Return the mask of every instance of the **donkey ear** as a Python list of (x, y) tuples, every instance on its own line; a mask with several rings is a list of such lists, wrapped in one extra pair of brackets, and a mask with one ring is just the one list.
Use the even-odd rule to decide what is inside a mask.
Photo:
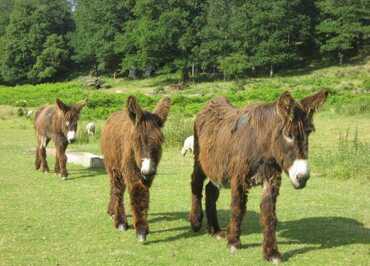
[(58, 98), (56, 100), (57, 109), (58, 108), (65, 113), (66, 112), (70, 109), (69, 106), (64, 103)]
[(286, 91), (280, 96), (277, 102), (277, 112), (284, 121), (288, 120), (292, 120), (292, 112), (295, 101), (291, 95), (288, 91)]
[(88, 101), (87, 99), (84, 100), (77, 103), (76, 104), (77, 110), (80, 112), (84, 106), (85, 107), (87, 105)]
[(132, 122), (136, 125), (140, 122), (143, 117), (143, 111), (139, 105), (136, 98), (133, 96), (129, 96), (127, 100), (127, 107), (129, 116)]
[(327, 90), (322, 90), (317, 93), (310, 96), (308, 96), (301, 100), (300, 103), (303, 108), (307, 114), (311, 115), (316, 111), (317, 111), (319, 107), (323, 105), (326, 100), (329, 93)]
[(162, 127), (163, 127), (167, 119), (169, 112), (171, 104), (171, 101), (169, 97), (165, 97), (161, 99), (156, 106), (154, 113), (159, 119), (159, 126)]

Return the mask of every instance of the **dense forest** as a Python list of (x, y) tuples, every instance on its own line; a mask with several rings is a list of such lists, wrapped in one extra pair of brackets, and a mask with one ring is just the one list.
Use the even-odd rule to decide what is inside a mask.
[(49, 82), (66, 78), (73, 73), (92, 73), (96, 75), (113, 75), (136, 79), (150, 76), (157, 73), (179, 72), (184, 81), (198, 75), (217, 75), (226, 78), (234, 78), (251, 75), (271, 75), (283, 69), (291, 69), (309, 64), (312, 60), (341, 64), (356, 56), (370, 54), (370, 0), (277, 0), (273, 1), (257, 0), (75, 0), (0, 0), (0, 83), (10, 84)]

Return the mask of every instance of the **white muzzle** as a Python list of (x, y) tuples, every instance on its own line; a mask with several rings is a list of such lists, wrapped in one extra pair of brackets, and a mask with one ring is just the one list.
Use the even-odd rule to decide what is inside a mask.
[(76, 136), (76, 132), (74, 131), (68, 131), (67, 135), (67, 139), (70, 144), (73, 140), (75, 140)]
[(299, 178), (302, 177), (308, 177), (309, 175), (310, 170), (309, 169), (309, 165), (307, 160), (300, 159), (296, 160), (295, 160), (289, 170), (288, 169), (289, 177), (294, 186), (299, 187), (300, 185)]
[(147, 158), (145, 158), (142, 160), (141, 171), (142, 175), (148, 175), (152, 173), (153, 164), (151, 159)]

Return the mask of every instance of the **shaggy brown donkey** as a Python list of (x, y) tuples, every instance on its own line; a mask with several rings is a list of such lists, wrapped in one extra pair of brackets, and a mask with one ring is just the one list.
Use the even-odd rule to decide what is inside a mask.
[(46, 159), (46, 147), (51, 139), (54, 141), (56, 150), (55, 172), (60, 175), (65, 179), (67, 178), (68, 174), (66, 167), (67, 158), (65, 152), (68, 144), (74, 141), (76, 137), (77, 125), (79, 118), (80, 112), (87, 102), (83, 102), (71, 105), (67, 105), (59, 99), (56, 99), (56, 106), (46, 106), (41, 108), (36, 112), (34, 124), (37, 138), (36, 157), (35, 164), (36, 170), (40, 169), (44, 172), (48, 172), (49, 168)]
[(265, 259), (274, 262), (278, 262), (282, 259), (278, 250), (275, 231), (277, 222), (275, 207), (281, 181), (281, 172), (287, 172), (295, 189), (299, 189), (304, 187), (309, 177), (308, 156), (308, 136), (314, 129), (312, 118), (314, 113), (326, 100), (327, 92), (321, 91), (318, 93), (296, 102), (288, 92), (283, 93), (277, 101), (269, 104), (250, 105), (241, 109), (235, 109), (223, 96), (212, 101), (197, 115), (194, 127), (194, 167), (191, 184), (192, 196), (192, 208), (189, 217), (193, 231), (198, 231), (201, 227), (203, 213), (201, 204), (203, 184), (207, 176), (210, 181), (206, 186), (205, 191), (206, 197), (205, 202), (209, 233), (218, 237), (223, 236), (218, 223), (216, 207), (220, 185), (230, 183), (231, 189), (231, 208), (232, 216), (227, 231), (227, 239), (231, 252), (235, 252), (240, 246), (240, 229), (243, 216), (246, 212), (247, 194), (251, 187), (259, 184), (263, 185), (263, 192), (261, 205), (261, 221), (263, 228), (263, 254)]
[(114, 226), (120, 230), (128, 230), (128, 225), (123, 202), (124, 196), (124, 192), (127, 186), (129, 192), (132, 210), (133, 224), (139, 241), (144, 242), (149, 231), (147, 220), (147, 214), (149, 206), (149, 189), (156, 173), (156, 170), (160, 160), (162, 151), (161, 146), (164, 140), (161, 128), (163, 127), (170, 109), (170, 98), (164, 98), (159, 102), (153, 113), (141, 109), (135, 97), (130, 96), (127, 101), (127, 110), (120, 111), (115, 113), (108, 119), (102, 134), (101, 143), (101, 147), (104, 158), (105, 167), (110, 178), (111, 193), (108, 208), (108, 214), (114, 219)]

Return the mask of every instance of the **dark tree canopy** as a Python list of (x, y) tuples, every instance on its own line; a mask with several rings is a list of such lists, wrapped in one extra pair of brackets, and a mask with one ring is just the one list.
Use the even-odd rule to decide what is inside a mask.
[(10, 16), (10, 20), (2, 37), (1, 66), (1, 73), (2, 77), (6, 82), (15, 83), (29, 81), (34, 82), (43, 81), (47, 79), (56, 78), (63, 73), (56, 71), (62, 69), (62, 66), (57, 66), (58, 63), (63, 64), (67, 63), (68, 59), (53, 63), (56, 70), (47, 75), (38, 72), (45, 70), (37, 66), (37, 62), (45, 61), (39, 56), (43, 56), (44, 49), (51, 49), (49, 40), (54, 36), (59, 38), (59, 42), (64, 42), (58, 45), (60, 49), (66, 49), (65, 53), (69, 53), (65, 38), (67, 34), (73, 30), (73, 23), (68, 3), (66, 1), (54, 0), (15, 0)]
[(115, 47), (114, 42), (117, 35), (121, 30), (123, 25), (130, 18), (130, 1), (107, 0), (103, 2), (99, 0), (77, 0), (75, 6), (74, 21), (75, 19), (76, 29), (73, 35), (73, 46), (75, 50), (75, 60), (84, 65), (97, 72), (110, 72), (116, 70), (120, 61), (115, 51)]
[(245, 0), (57, 0), (0, 0), (0, 81), (10, 83), (54, 81), (76, 70), (98, 74), (117, 74), (134, 78), (147, 77), (155, 73), (168, 72), (180, 72), (183, 81), (200, 74), (204, 75), (217, 74), (227, 79), (259, 74), (271, 76), (278, 71), (308, 64), (311, 60), (321, 59), (334, 63), (340, 63), (360, 54), (369, 54), (370, 46), (370, 1), (362, 0), (277, 0), (273, 1)]

